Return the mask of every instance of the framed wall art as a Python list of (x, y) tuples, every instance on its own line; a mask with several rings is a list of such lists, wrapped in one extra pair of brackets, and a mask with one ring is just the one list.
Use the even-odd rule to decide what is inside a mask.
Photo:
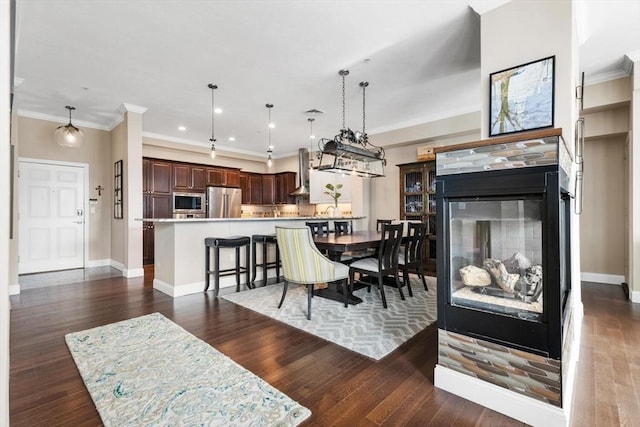
[(119, 160), (114, 163), (114, 219), (123, 219), (123, 161)]
[(554, 126), (554, 84), (555, 56), (549, 57), (490, 74), (490, 112), (489, 137), (550, 127)]

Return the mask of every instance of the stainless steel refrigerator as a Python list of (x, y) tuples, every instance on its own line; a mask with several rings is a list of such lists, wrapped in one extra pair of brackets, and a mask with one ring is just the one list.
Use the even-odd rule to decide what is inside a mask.
[(241, 216), (242, 190), (235, 188), (213, 187), (209, 186), (206, 191), (207, 205), (207, 218), (240, 218)]

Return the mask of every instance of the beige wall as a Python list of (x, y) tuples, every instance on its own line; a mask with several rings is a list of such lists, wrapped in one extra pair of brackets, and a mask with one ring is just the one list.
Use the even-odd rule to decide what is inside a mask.
[(625, 276), (625, 230), (624, 197), (625, 180), (623, 164), (625, 153), (625, 146), (626, 136), (619, 137), (601, 138), (585, 141), (584, 198), (583, 211), (580, 222), (581, 244), (581, 262), (582, 272), (622, 276)]
[[(112, 206), (112, 182), (111, 157), (111, 137), (109, 132), (88, 128), (83, 128), (85, 135), (85, 143), (83, 147), (73, 149), (61, 147), (56, 144), (53, 137), (56, 128), (62, 124), (53, 122), (23, 117), (18, 117), (19, 136), (18, 157), (66, 162), (85, 163), (89, 165), (89, 181), (87, 191), (88, 197), (99, 199), (94, 212), (90, 211), (87, 216), (89, 223), (89, 235), (88, 256), (89, 262), (99, 263), (108, 262), (111, 256), (111, 225), (110, 221)], [(106, 189), (100, 197), (95, 189), (99, 184)]]
[[(125, 230), (126, 224), (124, 219), (114, 219), (112, 211), (111, 218), (111, 259), (120, 265), (125, 266)], [(125, 153), (126, 127), (126, 122), (123, 121), (111, 131), (111, 141), (110, 164), (116, 161), (124, 159)], [(113, 195), (113, 186), (111, 182), (109, 194)], [(142, 180), (142, 176), (138, 179)]]
[[(489, 75), (494, 72), (547, 57), (555, 55), (554, 127), (563, 129), (563, 135), (566, 141), (573, 141), (574, 122), (578, 118), (575, 109), (574, 95), (577, 64), (574, 64), (576, 55), (572, 30), (572, 2), (568, 0), (556, 1), (519, 1), (510, 2), (482, 16), (481, 27), (481, 84), (483, 97), (482, 102), (482, 138), (488, 138), (489, 122)], [(527, 17), (525, 26), (522, 18)]]
[(584, 108), (582, 116), (585, 120), (585, 172), (583, 210), (580, 220), (582, 273), (607, 275), (609, 277), (585, 276), (586, 280), (599, 280), (617, 284), (625, 280), (629, 281), (629, 179), (628, 160), (630, 155), (628, 141), (631, 127), (630, 112), (631, 86), (629, 77), (618, 79), (587, 86), (584, 90)]

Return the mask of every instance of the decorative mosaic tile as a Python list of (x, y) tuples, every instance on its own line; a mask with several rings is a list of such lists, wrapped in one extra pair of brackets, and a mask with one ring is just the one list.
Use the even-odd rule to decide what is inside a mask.
[(439, 351), (438, 364), (448, 368), (549, 404), (561, 407), (561, 362), (556, 360), (514, 349), (501, 345), (439, 329)]
[(446, 175), (506, 169), (520, 168), (558, 164), (559, 137), (546, 138), (502, 144), (489, 145), (480, 147), (437, 153), (436, 158), (437, 175)]

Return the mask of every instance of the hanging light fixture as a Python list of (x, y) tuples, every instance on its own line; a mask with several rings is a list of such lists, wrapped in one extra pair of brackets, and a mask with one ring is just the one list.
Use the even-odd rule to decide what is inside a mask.
[(81, 147), (84, 143), (84, 133), (78, 128), (73, 125), (71, 121), (71, 111), (76, 109), (72, 106), (65, 106), (65, 108), (69, 110), (69, 123), (66, 125), (58, 127), (55, 132), (54, 137), (57, 144), (64, 147), (69, 147), (76, 148)]
[(384, 176), (384, 167), (386, 163), (384, 148), (375, 146), (369, 142), (365, 127), (366, 121), (366, 89), (370, 83), (362, 82), (358, 85), (362, 88), (363, 100), (363, 123), (362, 132), (355, 132), (345, 126), (345, 77), (349, 74), (349, 70), (340, 70), (339, 74), (342, 78), (342, 130), (332, 139), (323, 138), (319, 141), (319, 145), (321, 154), (318, 169), (324, 171), (343, 174), (348, 173), (362, 177), (371, 178)]
[(266, 107), (268, 110), (268, 138), (267, 161), (267, 165), (269, 168), (272, 167), (272, 162), (273, 146), (271, 142), (271, 129), (275, 127), (275, 126), (271, 121), (271, 109), (272, 109), (274, 105), (267, 102)]
[(210, 140), (211, 144), (211, 148), (210, 155), (211, 159), (215, 159), (216, 153), (215, 144), (216, 140), (214, 132), (215, 128), (215, 118), (214, 120), (215, 112), (215, 104), (214, 100), (215, 100), (214, 96), (215, 90), (219, 87), (216, 85), (211, 83), (207, 85), (211, 90), (212, 95), (211, 114), (211, 136)]
[(315, 118), (309, 118), (307, 119), (310, 125), (310, 133), (309, 137), (310, 141), (309, 158), (309, 171), (313, 171), (313, 141), (315, 140), (315, 136), (313, 133), (313, 123), (315, 120)]

